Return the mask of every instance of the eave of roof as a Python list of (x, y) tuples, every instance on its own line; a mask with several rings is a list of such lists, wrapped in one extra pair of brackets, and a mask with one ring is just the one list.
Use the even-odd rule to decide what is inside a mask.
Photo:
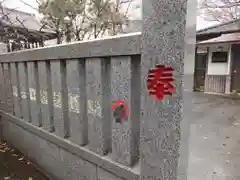
[(13, 26), (14, 25), (9, 26), (8, 24), (2, 26), (9, 27), (19, 30), (18, 31), (18, 32), (26, 37), (30, 37), (28, 38), (34, 37), (38, 39), (42, 39), (43, 38), (44, 40), (48, 40), (55, 39), (57, 37), (56, 33), (52, 32), (41, 31), (29, 29), (27, 29), (23, 27)]
[(223, 34), (221, 36), (207, 40), (196, 43), (199, 45), (213, 44), (222, 43), (231, 43), (240, 42), (240, 33), (238, 32), (239, 33)]
[[(222, 34), (225, 33), (225, 34), (227, 33), (240, 32), (240, 19), (237, 19), (223, 23), (208, 27), (208, 28), (201, 29), (196, 32), (197, 36), (201, 35), (205, 35), (218, 33)], [(230, 26), (232, 25), (234, 26), (229, 28), (229, 26)], [(239, 22), (239, 27), (237, 23), (237, 22)], [(226, 26), (225, 28), (224, 30), (224, 26)], [(214, 30), (215, 28), (215, 32)]]
[(218, 24), (205, 28), (198, 30), (197, 33), (201, 33), (205, 31), (207, 31), (211, 29), (213, 29), (221, 26), (230, 24), (235, 22), (239, 20), (232, 20), (234, 21), (229, 21), (224, 23)]

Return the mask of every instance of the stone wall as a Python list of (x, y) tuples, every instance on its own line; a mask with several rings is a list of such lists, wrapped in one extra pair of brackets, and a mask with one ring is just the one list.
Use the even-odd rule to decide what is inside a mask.
[(20, 125), (10, 121), (3, 121), (4, 128), (3, 135), (5, 139), (26, 155), (35, 163), (39, 165), (41, 169), (51, 176), (55, 180), (63, 180), (67, 179), (72, 180), (111, 180), (136, 179), (134, 175), (127, 177), (127, 173), (131, 174), (131, 172), (126, 173), (123, 177), (120, 171), (115, 174), (110, 171), (111, 165), (108, 170), (108, 168), (104, 168), (101, 166), (101, 162), (88, 161), (93, 158), (89, 158), (84, 159), (75, 154), (68, 148), (63, 148), (59, 146), (59, 145), (39, 136), (34, 133), (27, 130)]
[[(121, 37), (110, 38), (99, 41), (56, 46), (49, 48), (36, 49), (29, 51), (21, 51), (2, 55), (0, 59), (1, 111), (3, 127), (3, 137), (18, 149), (31, 158), (44, 169), (47, 173), (60, 180), (71, 179), (91, 180), (104, 179), (120, 179), (129, 180), (138, 179), (140, 175), (139, 169), (140, 113), (140, 33)], [(124, 100), (130, 113), (121, 123), (117, 122), (113, 114), (112, 105), (116, 100)]]

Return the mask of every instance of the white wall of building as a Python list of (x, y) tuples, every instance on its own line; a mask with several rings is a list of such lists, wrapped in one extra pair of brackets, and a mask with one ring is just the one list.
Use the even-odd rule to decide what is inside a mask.
[(207, 74), (210, 75), (227, 75), (227, 63), (215, 63), (213, 64), (209, 63), (208, 70)]
[[(209, 48), (208, 62), (207, 69), (207, 75), (229, 75), (231, 72), (230, 66), (231, 54), (231, 44), (230, 44), (224, 43), (226, 44), (217, 44), (209, 45), (198, 47), (198, 53), (202, 53), (207, 52), (207, 48)], [(227, 62), (220, 63), (212, 62), (212, 53), (217, 51), (227, 51), (228, 53), (228, 57)], [(222, 48), (219, 48), (220, 47)]]
[[(231, 56), (231, 52), (230, 49), (231, 45), (229, 44), (214, 44), (216, 45), (211, 45), (209, 48), (208, 66), (208, 68), (207, 75), (228, 75), (230, 73), (228, 69), (229, 64)], [(212, 53), (218, 51), (227, 51), (228, 53), (228, 58), (227, 62), (221, 63), (212, 62)], [(221, 47), (221, 50), (218, 48)]]

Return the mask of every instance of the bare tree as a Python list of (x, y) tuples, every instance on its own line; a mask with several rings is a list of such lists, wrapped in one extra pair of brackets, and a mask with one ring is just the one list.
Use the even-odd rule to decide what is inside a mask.
[(109, 18), (109, 16), (111, 12), (110, 7), (111, 9), (111, 3), (110, 1), (94, 0), (92, 1), (92, 5), (89, 9), (89, 18), (91, 21), (91, 23), (89, 27), (91, 32), (89, 35), (90, 38), (91, 34), (95, 39), (101, 37), (106, 31), (110, 23)]
[[(118, 32), (122, 32), (122, 25), (127, 21), (128, 17), (129, 9), (131, 5), (131, 3), (135, 0), (113, 0), (113, 2), (114, 6), (111, 14), (112, 26), (112, 35), (116, 35)], [(127, 5), (125, 12), (121, 12), (123, 11), (123, 6), (125, 6)]]
[(198, 15), (199, 15), (204, 19), (208, 21), (215, 21), (224, 22), (232, 20), (239, 19), (240, 17), (240, 0), (199, 0)]
[[(92, 38), (98, 38), (104, 35), (115, 35), (122, 31), (122, 26), (127, 19), (128, 15), (129, 8), (131, 4), (134, 0), (37, 0), (39, 5), (37, 9), (43, 16), (42, 20), (45, 25), (52, 28), (56, 32), (57, 36), (57, 42), (58, 44), (62, 42), (62, 37), (65, 35), (67, 42), (71, 41), (71, 39), (80, 40)], [(123, 6), (127, 6), (127, 8), (123, 12)], [(26, 3), (21, 0), (25, 5), (32, 6)]]
[[(39, 13), (43, 15), (42, 22), (44, 24), (48, 27), (49, 27), (54, 31), (55, 31), (57, 38), (57, 44), (61, 44), (62, 42), (63, 36), (64, 34), (63, 25), (65, 14), (64, 7), (61, 9), (57, 7), (61, 7), (64, 3), (63, 0), (58, 1), (46, 0), (40, 0), (42, 1), (38, 1), (38, 9)], [(60, 4), (57, 4), (58, 3)]]
[[(131, 4), (134, 0), (74, 0), (73, 6), (71, 9), (70, 17), (71, 17), (73, 24), (73, 31), (75, 36), (77, 40), (80, 40), (92, 38), (99, 38), (105, 35), (115, 35), (122, 31), (122, 26), (127, 19), (128, 11)], [(122, 6), (128, 3), (128, 8), (124, 13), (122, 10)]]
[(67, 8), (68, 8), (68, 16), (70, 19), (70, 23), (73, 36), (75, 36), (72, 38), (79, 41), (85, 39), (86, 39), (86, 35), (91, 32), (91, 22), (89, 10), (91, 5), (91, 1), (87, 0), (72, 0), (74, 1), (70, 1)]

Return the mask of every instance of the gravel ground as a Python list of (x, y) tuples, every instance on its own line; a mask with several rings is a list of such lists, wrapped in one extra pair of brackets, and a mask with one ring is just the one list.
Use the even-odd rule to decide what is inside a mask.
[(240, 110), (240, 100), (233, 100), (231, 99), (213, 95), (208, 95), (201, 93), (194, 93), (192, 111), (193, 109), (193, 115), (191, 119), (190, 149), (189, 160), (189, 180), (240, 180)]
[(29, 160), (16, 150), (10, 147), (9, 146), (6, 142), (2, 142), (4, 143), (0, 143), (0, 180), (50, 180), (44, 174), (37, 170), (36, 166), (32, 164)]

